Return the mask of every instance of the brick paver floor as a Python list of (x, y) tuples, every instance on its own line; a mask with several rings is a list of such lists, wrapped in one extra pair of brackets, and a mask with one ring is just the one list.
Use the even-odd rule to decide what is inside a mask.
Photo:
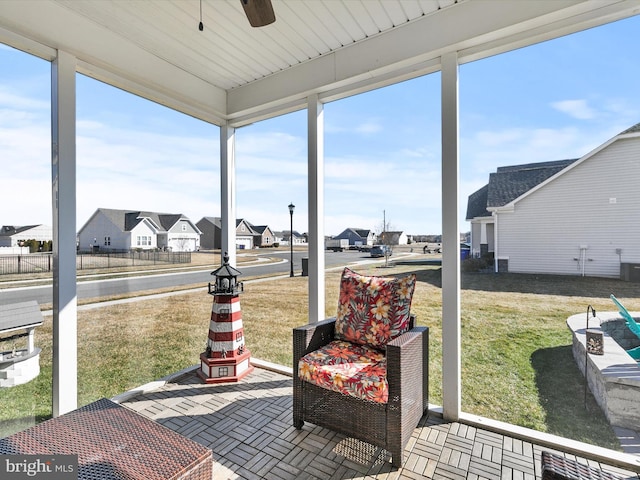
[[(292, 427), (292, 380), (288, 376), (258, 368), (240, 383), (207, 385), (201, 382), (193, 370), (157, 389), (125, 400), (122, 404), (163, 425), (212, 449), (214, 460), (213, 479), (424, 479), (541, 479), (541, 446), (459, 423), (446, 423), (437, 416), (425, 414), (407, 447), (403, 469), (393, 469), (387, 451), (307, 423), (301, 431)], [(590, 461), (589, 464), (616, 473), (624, 478), (639, 480), (639, 475)]]

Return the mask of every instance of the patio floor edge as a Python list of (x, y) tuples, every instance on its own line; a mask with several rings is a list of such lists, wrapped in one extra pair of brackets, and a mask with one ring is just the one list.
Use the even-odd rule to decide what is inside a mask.
[[(630, 454), (609, 449), (535, 430), (467, 413), (461, 412), (458, 422), (509, 436), (540, 445), (552, 449), (591, 459), (640, 473), (640, 458)], [(141, 394), (155, 390), (169, 383), (174, 379), (198, 369), (200, 365), (196, 364), (152, 382), (137, 387), (110, 398), (117, 403), (123, 403)], [(251, 358), (251, 364), (256, 367), (291, 377), (293, 376), (293, 368), (254, 358)], [(443, 418), (443, 407), (430, 403), (428, 409), (429, 414)]]
[(598, 461), (604, 463), (640, 473), (640, 458), (630, 454), (609, 449), (535, 430), (510, 424), (504, 422), (466, 413), (461, 413), (460, 418), (456, 421), (476, 427), (517, 438), (549, 448)]

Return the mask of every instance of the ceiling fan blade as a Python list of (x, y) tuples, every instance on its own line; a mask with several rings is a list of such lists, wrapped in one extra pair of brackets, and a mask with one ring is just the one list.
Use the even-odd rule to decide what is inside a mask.
[(268, 25), (275, 22), (275, 14), (270, 0), (240, 0), (250, 24), (253, 27), (260, 27)]

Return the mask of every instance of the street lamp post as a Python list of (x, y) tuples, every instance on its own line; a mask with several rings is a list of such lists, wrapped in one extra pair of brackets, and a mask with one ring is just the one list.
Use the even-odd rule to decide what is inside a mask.
[(290, 236), (289, 240), (290, 246), (290, 277), (294, 277), (293, 262), (293, 214), (295, 207), (296, 206), (292, 203), (291, 202), (288, 206), (290, 214)]

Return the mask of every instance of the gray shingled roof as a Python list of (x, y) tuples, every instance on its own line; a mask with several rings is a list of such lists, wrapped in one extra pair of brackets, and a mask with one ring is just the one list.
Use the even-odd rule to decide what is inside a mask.
[(636, 133), (640, 132), (640, 123), (639, 123), (635, 125), (622, 132), (620, 135), (632, 133)]
[[(490, 212), (486, 208), (503, 206), (516, 199), (530, 190), (573, 163), (579, 159), (569, 159), (565, 160), (499, 167), (495, 173), (490, 174), (489, 183), (469, 196), (467, 208), (466, 221), (478, 217), (489, 216)], [(640, 122), (618, 134), (622, 135), (634, 133), (640, 133)]]
[[(247, 234), (253, 235), (257, 235), (262, 233), (268, 226), (262, 226), (256, 227), (246, 220), (242, 219), (236, 219), (236, 229), (243, 220), (248, 227), (248, 231)], [(220, 229), (222, 228), (222, 224), (221, 217), (203, 217), (203, 219)], [(256, 230), (261, 227), (261, 230)]]
[(145, 218), (150, 219), (157, 226), (160, 231), (167, 231), (182, 218), (185, 217), (181, 214), (171, 214), (146, 211), (136, 211), (99, 208), (99, 210), (113, 222), (117, 226), (123, 231), (130, 231)]
[(489, 183), (469, 196), (466, 219), (470, 220), (476, 217), (489, 216), (488, 207), (500, 207), (509, 203), (578, 160), (578, 159), (563, 160), (499, 167), (496, 172), (490, 174)]
[(204, 218), (200, 221), (204, 220), (207, 221), (213, 225), (219, 227), (217, 228), (221, 228), (221, 217), (202, 217)]
[(3, 226), (0, 230), (0, 236), (12, 236), (21, 232), (29, 230), (38, 226), (39, 225), (31, 225), (29, 226)]
[(475, 192), (471, 194), (468, 198), (468, 202), (466, 216), (466, 220), (470, 220), (477, 217), (483, 217), (490, 216), (490, 212), (488, 212), (487, 208), (487, 196), (489, 185), (487, 184)]
[(370, 229), (354, 229), (357, 234), (364, 239), (366, 239), (371, 231)]
[(500, 207), (514, 200), (576, 161), (577, 159), (564, 160), (512, 166), (499, 167), (495, 173), (490, 174), (489, 187), (487, 197), (487, 207)]

